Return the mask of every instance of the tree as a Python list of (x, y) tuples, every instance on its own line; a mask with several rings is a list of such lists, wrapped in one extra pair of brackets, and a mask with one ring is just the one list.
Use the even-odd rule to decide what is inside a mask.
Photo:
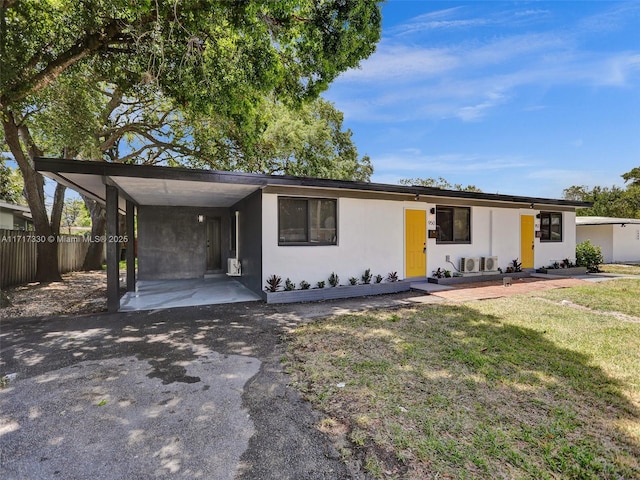
[(621, 188), (616, 186), (608, 187), (596, 186), (592, 188), (585, 186), (572, 186), (563, 190), (563, 197), (568, 200), (592, 202), (593, 206), (588, 208), (584, 208), (577, 211), (578, 216), (596, 216), (630, 218), (640, 218), (640, 166), (620, 176), (626, 181), (624, 182), (632, 182), (625, 188)]
[(23, 186), (21, 178), (18, 171), (6, 165), (4, 159), (0, 158), (0, 200), (15, 204), (23, 204), (24, 201), (22, 195)]
[(62, 214), (62, 218), (61, 225), (68, 228), (68, 233), (71, 234), (71, 227), (78, 226), (78, 222), (81, 218), (85, 210), (85, 206), (82, 200), (78, 199), (67, 199), (64, 203)]
[[(240, 2), (159, 0), (155, 2), (131, 2), (127, 0), (74, 2), (70, 0), (3, 0), (0, 4), (0, 111), (4, 140), (24, 176), (26, 197), (32, 213), (37, 234), (48, 237), (58, 229), (64, 189), (57, 189), (51, 221), (47, 215), (44, 199), (44, 178), (33, 169), (33, 158), (43, 155), (47, 147), (36, 141), (28, 123), (36, 104), (57, 98), (50, 92), (63, 87), (83, 100), (92, 86), (108, 78), (124, 95), (143, 84), (158, 95), (172, 99), (187, 112), (216, 116), (233, 124), (247, 146), (261, 131), (259, 107), (268, 93), (289, 105), (295, 106), (315, 97), (338, 75), (372, 53), (380, 34), (380, 11), (375, 1), (367, 0)], [(37, 280), (59, 280), (56, 243), (38, 243)], [(84, 69), (91, 71), (94, 82), (76, 83), (73, 76)], [(71, 142), (64, 141), (66, 157), (80, 155)]]
[(475, 192), (481, 193), (483, 191), (474, 185), (463, 186), (462, 184), (452, 184), (442, 177), (437, 178), (439, 179), (429, 178), (412, 178), (399, 180), (400, 185), (419, 186), (433, 188), (438, 188), (448, 190)]

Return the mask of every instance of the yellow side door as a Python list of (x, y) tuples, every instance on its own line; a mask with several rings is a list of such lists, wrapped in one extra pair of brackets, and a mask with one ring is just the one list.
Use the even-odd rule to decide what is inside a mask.
[(405, 210), (405, 276), (408, 278), (413, 277), (426, 276), (426, 211), (422, 210)]
[(531, 215), (521, 215), (521, 257), (522, 268), (534, 268), (534, 217)]

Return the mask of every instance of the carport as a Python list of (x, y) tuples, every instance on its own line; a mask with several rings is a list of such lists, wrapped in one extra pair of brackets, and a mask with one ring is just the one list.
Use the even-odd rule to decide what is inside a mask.
[[(227, 172), (218, 172), (166, 167), (130, 165), (78, 160), (38, 158), (34, 162), (38, 172), (106, 206), (107, 295), (109, 311), (162, 308), (168, 307), (257, 300), (261, 289), (261, 188), (267, 184), (268, 176)], [(127, 293), (120, 299), (119, 259), (120, 245), (126, 248), (126, 277)], [(119, 214), (126, 218), (126, 232), (136, 232), (136, 236), (119, 232)], [(242, 271), (231, 271), (233, 260), (238, 260), (241, 251), (243, 260)], [(138, 266), (136, 275), (136, 253)]]

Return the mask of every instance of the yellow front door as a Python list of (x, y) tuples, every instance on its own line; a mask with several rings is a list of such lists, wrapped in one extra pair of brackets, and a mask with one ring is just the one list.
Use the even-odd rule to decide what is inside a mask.
[(423, 210), (405, 210), (405, 277), (409, 278), (411, 277), (426, 276), (426, 212)]
[(522, 268), (534, 268), (534, 217), (531, 215), (521, 215), (521, 257)]

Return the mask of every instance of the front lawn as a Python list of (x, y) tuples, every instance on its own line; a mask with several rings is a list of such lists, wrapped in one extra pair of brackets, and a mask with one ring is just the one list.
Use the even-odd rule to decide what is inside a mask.
[(631, 275), (640, 275), (640, 265), (611, 264), (604, 264), (599, 266), (599, 271), (606, 273), (620, 274)]
[[(361, 460), (365, 468), (377, 478), (594, 478), (640, 478), (640, 321), (628, 315), (640, 311), (640, 297), (628, 291), (624, 318), (576, 307), (582, 294), (579, 289), (564, 289), (540, 294), (469, 303), (463, 306), (439, 305), (330, 318), (305, 325), (294, 332), (289, 353), (289, 366), (299, 389), (327, 416), (318, 427), (332, 434), (346, 431), (351, 447), (341, 449), (344, 457)], [(602, 298), (624, 286), (616, 281), (593, 285)], [(571, 303), (556, 301), (558, 292)], [(630, 287), (640, 292), (640, 280)]]

